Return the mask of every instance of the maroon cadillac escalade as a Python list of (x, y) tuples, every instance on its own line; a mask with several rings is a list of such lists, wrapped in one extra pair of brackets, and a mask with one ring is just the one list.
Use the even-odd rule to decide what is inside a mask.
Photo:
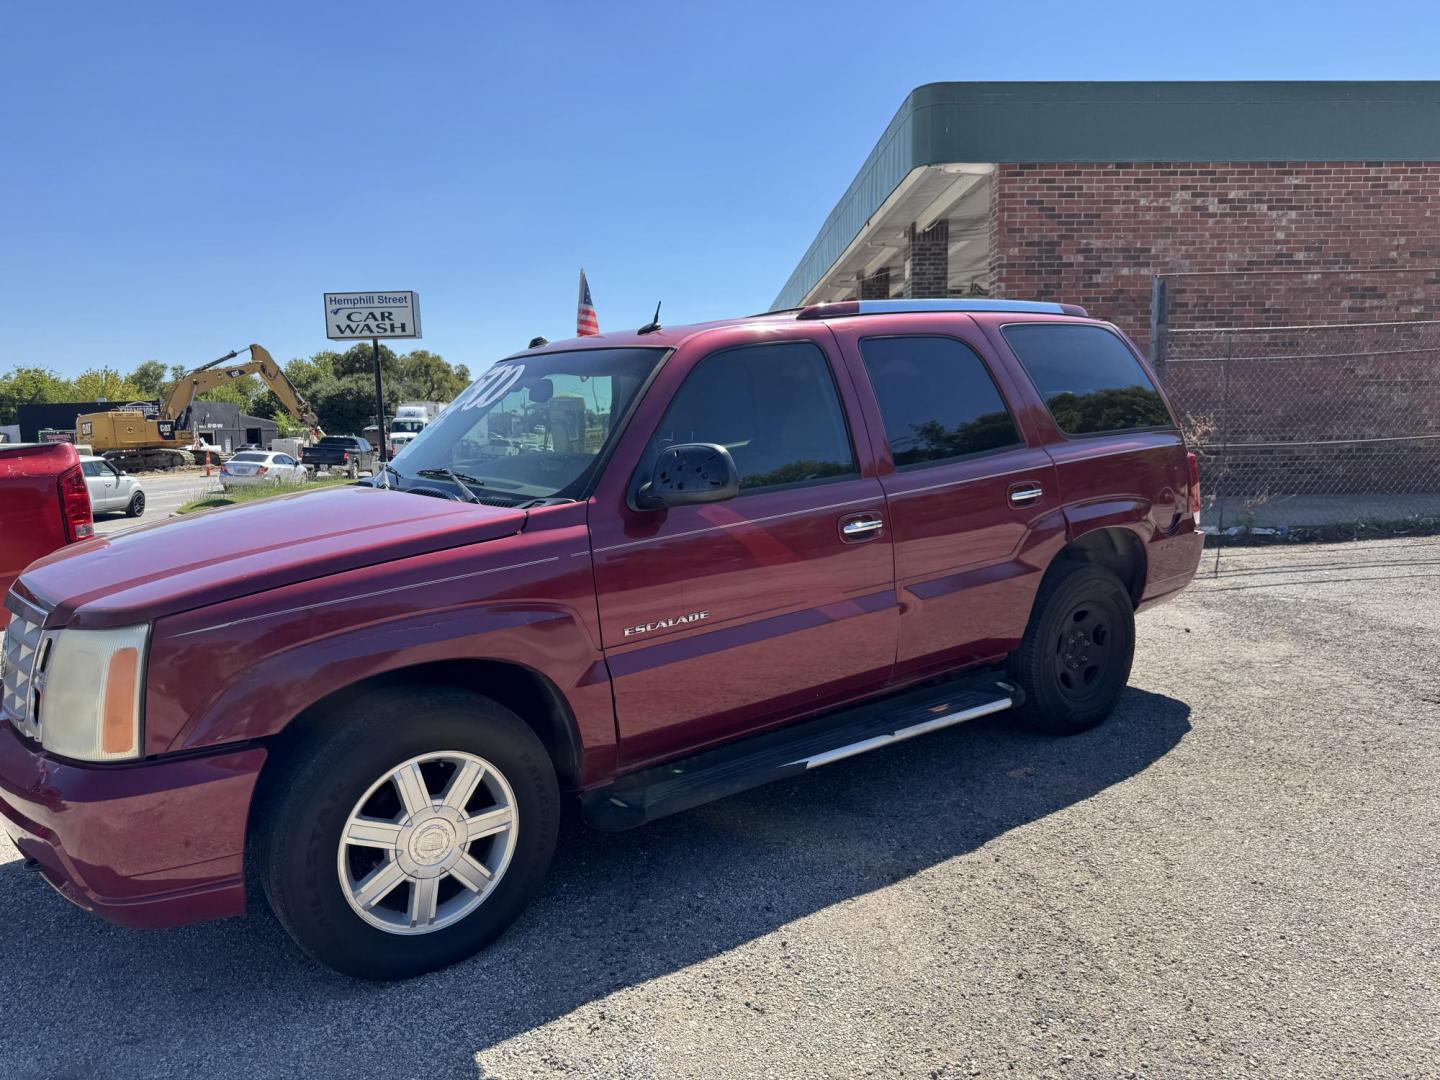
[(590, 825), (618, 830), (973, 717), (1009, 709), (1021, 723), (1063, 736), (1100, 723), (1123, 692), (1132, 662), (1135, 611), (1185, 586), (1200, 558), (1196, 466), (1146, 362), (1114, 327), (1066, 304), (996, 301), (854, 301), (681, 328), (658, 327), (540, 346), (497, 362), (418, 436), (397, 463), (362, 484), (226, 509), (73, 546), (32, 564), (8, 594), (0, 733), (0, 814), (23, 856), (69, 900), (121, 924), (155, 926), (241, 914), (250, 881), (301, 945), (325, 964), (362, 977), (399, 978), (458, 961), (497, 937), (538, 889), (554, 848), (563, 795), (576, 797)]

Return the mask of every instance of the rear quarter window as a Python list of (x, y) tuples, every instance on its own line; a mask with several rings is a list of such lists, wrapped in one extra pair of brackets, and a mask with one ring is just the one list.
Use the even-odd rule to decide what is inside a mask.
[(1174, 427), (1174, 423), (1157, 388), (1132, 352), (1116, 334), (1099, 326), (1029, 323), (1006, 326), (1001, 332), (1039, 392), (1061, 432), (1073, 436)]

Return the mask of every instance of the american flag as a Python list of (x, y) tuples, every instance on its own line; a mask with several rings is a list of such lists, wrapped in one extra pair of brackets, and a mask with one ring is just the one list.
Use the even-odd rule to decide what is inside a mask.
[(577, 318), (577, 336), (591, 336), (599, 334), (598, 321), (585, 273), (582, 268), (580, 273), (579, 290), (579, 300)]

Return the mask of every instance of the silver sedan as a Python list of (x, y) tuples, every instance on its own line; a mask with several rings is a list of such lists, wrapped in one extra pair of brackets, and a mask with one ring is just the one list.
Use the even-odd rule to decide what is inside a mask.
[(308, 475), (306, 468), (290, 455), (272, 451), (245, 451), (237, 454), (222, 466), (219, 477), (221, 487), (229, 491), (232, 487), (251, 486), (265, 484), (278, 486), (284, 484), (298, 485), (306, 482)]

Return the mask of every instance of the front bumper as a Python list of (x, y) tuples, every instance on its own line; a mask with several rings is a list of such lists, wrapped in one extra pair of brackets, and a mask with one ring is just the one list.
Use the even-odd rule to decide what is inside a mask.
[(245, 905), (243, 875), (246, 825), (252, 794), (267, 751), (258, 747), (124, 765), (86, 766), (56, 760), (22, 737), (9, 722), (0, 722), (0, 820), (23, 856), (35, 860), (46, 880), (71, 902), (115, 923), (140, 927), (179, 925), (243, 913)]

